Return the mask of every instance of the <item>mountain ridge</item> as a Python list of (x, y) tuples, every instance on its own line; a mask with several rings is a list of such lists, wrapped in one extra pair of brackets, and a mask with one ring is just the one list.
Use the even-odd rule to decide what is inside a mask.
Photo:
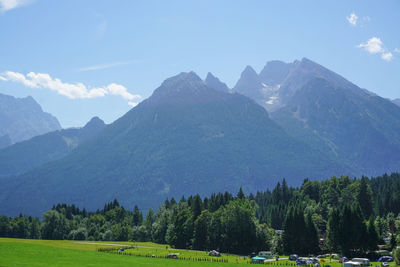
[(30, 96), (23, 98), (16, 98), (8, 95), (0, 94), (0, 137), (7, 135), (12, 144), (29, 139), (32, 137), (52, 131), (62, 129), (57, 119), (49, 113), (44, 112), (39, 104)]
[[(294, 137), (305, 141), (310, 145), (323, 151), (353, 167), (359, 170), (356, 175), (374, 175), (397, 170), (400, 163), (399, 153), (400, 111), (393, 103), (357, 86), (341, 76), (313, 61), (303, 57), (303, 60), (290, 63), (275, 61), (267, 63), (257, 79), (261, 81), (254, 85), (248, 84), (249, 91), (257, 91), (262, 93), (248, 93), (247, 95), (268, 110), (272, 119)], [(265, 81), (277, 81), (266, 86), (262, 86), (262, 78)], [(275, 65), (280, 65), (278, 69), (270, 69)]]
[(105, 126), (104, 122), (97, 117), (93, 117), (83, 128), (73, 128), (58, 130), (34, 137), (30, 139), (12, 145), (0, 150), (0, 176), (15, 175), (20, 174), (49, 162), (60, 159), (68, 154), (82, 143), (88, 140), (100, 132)]

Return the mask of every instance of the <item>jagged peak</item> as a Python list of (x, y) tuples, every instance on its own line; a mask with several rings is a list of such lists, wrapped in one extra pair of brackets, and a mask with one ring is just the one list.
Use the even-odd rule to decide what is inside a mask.
[(162, 86), (167, 86), (167, 87), (172, 85), (184, 82), (203, 82), (199, 76), (193, 71), (189, 71), (191, 72), (182, 72), (179, 74), (169, 78), (165, 80), (162, 84)]
[(258, 78), (258, 75), (256, 71), (249, 65), (247, 65), (245, 69), (243, 71), (241, 75), (242, 77), (245, 76), (257, 76)]
[(210, 72), (208, 72), (205, 80), (208, 81), (206, 80), (213, 79), (219, 79)]
[(167, 79), (154, 91), (152, 95), (149, 99), (150, 102), (159, 101), (159, 100), (172, 95), (176, 96), (177, 94), (182, 95), (182, 94), (189, 95), (195, 95), (205, 90), (208, 88), (205, 83), (195, 72), (191, 71), (192, 72), (183, 72), (175, 76), (171, 77)]
[(209, 71), (205, 80), (205, 84), (209, 87), (219, 91), (228, 92), (230, 91), (229, 87), (224, 83), (222, 82), (215, 76), (210, 72)]

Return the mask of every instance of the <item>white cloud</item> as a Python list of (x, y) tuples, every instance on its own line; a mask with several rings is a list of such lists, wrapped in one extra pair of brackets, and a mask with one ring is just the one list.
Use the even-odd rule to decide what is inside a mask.
[(71, 99), (85, 99), (92, 98), (103, 97), (107, 95), (113, 95), (120, 96), (129, 101), (142, 99), (140, 95), (136, 95), (129, 93), (125, 87), (121, 85), (113, 83), (103, 87), (99, 87), (89, 88), (82, 83), (65, 83), (60, 80), (61, 79), (53, 78), (48, 74), (31, 72), (26, 75), (20, 73), (9, 71), (5, 71), (7, 72), (0, 73), (0, 80), (7, 81), (17, 82), (21, 83), (26, 86), (32, 88), (42, 88), (49, 89), (56, 92), (61, 95), (65, 96)]
[(78, 71), (84, 72), (85, 71), (89, 71), (105, 69), (119, 66), (123, 65), (127, 65), (133, 63), (131, 62), (113, 62), (115, 63), (103, 64), (95, 65), (78, 69)]
[(382, 53), (384, 52), (383, 43), (380, 39), (381, 38), (372, 37), (374, 38), (371, 38), (365, 43), (358, 45), (359, 48), (363, 48), (371, 54)]
[(358, 17), (354, 12), (352, 13), (347, 17), (346, 18), (351, 25), (356, 26), (357, 24)]
[(32, 0), (0, 0), (0, 11), (3, 12), (9, 11), (9, 10), (17, 8), (28, 4), (32, 2)]
[(138, 95), (134, 95), (128, 92), (126, 88), (123, 86), (118, 84), (112, 83), (113, 84), (109, 84), (106, 88), (108, 92), (112, 95), (117, 95), (121, 96), (125, 99), (130, 100), (138, 99), (141, 97)]
[(396, 48), (395, 47), (394, 52), (399, 53), (400, 53), (400, 49)]
[[(393, 57), (393, 54), (390, 52), (388, 50), (383, 43), (380, 38), (375, 37), (371, 37), (366, 43), (362, 43), (356, 47), (361, 48), (362, 48), (367, 51), (371, 54), (381, 54), (381, 58), (386, 61), (391, 61)], [(396, 53), (396, 48), (395, 51)]]
[(393, 57), (393, 56), (391, 52), (385, 52), (387, 53), (382, 53), (381, 58), (386, 61), (391, 61)]

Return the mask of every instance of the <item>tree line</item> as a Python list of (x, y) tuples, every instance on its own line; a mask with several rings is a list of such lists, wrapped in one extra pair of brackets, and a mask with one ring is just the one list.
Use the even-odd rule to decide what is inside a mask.
[(355, 180), (345, 176), (332, 178), (324, 181), (313, 181), (305, 179), (300, 187), (289, 187), (284, 179), (271, 190), (245, 195), (241, 188), (235, 196), (229, 192), (213, 194), (204, 198), (198, 195), (183, 197), (178, 201), (173, 198), (166, 200), (155, 212), (150, 208), (144, 215), (137, 205), (132, 210), (126, 209), (115, 200), (104, 205), (103, 209), (89, 212), (74, 205), (58, 204), (43, 214), (42, 219), (22, 215), (12, 218), (0, 215), (0, 236), (17, 238), (122, 241), (151, 241), (170, 245), (177, 248), (204, 250), (217, 249), (223, 252), (247, 254), (253, 251), (268, 250), (278, 253), (295, 253), (306, 255), (327, 252), (339, 252), (349, 256), (354, 255), (363, 255), (377, 250), (378, 244), (384, 245), (388, 250), (400, 243), (400, 174), (395, 173), (373, 178), (363, 177)]

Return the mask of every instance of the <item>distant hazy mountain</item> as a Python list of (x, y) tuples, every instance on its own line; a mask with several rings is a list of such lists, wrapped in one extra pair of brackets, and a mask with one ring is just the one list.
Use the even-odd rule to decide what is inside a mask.
[[(257, 102), (262, 99), (264, 98), (264, 90), (265, 85), (262, 83), (260, 78), (256, 72), (252, 67), (249, 66), (248, 65), (242, 73), (240, 78), (233, 89), (233, 91), (241, 94), (251, 98), (257, 101)], [(263, 103), (258, 103), (261, 104)]]
[(230, 92), (230, 90), (226, 84), (222, 82), (216, 77), (211, 73), (209, 72), (207, 75), (205, 82), (205, 84), (209, 87), (219, 91), (226, 92)]
[(15, 98), (11, 96), (0, 94), (0, 138), (7, 135), (10, 141), (10, 144), (15, 143), (32, 138), (32, 137), (53, 131), (61, 129), (61, 126), (56, 118), (48, 113), (43, 112), (40, 106), (32, 97), (20, 98)]
[(400, 98), (399, 98), (392, 100), (393, 103), (399, 106), (400, 106)]
[[(358, 175), (376, 175), (387, 172), (400, 170), (400, 108), (389, 101), (356, 86), (339, 75), (308, 59), (303, 59), (289, 64), (275, 61), (267, 64), (258, 77), (253, 74), (253, 80), (265, 85), (264, 87), (249, 85), (246, 94), (271, 112), (271, 118), (283, 127), (288, 133), (344, 163), (352, 166)], [(234, 89), (242, 83), (240, 79)], [(248, 66), (243, 72), (247, 72)]]
[(22, 173), (39, 166), (45, 163), (59, 159), (66, 155), (81, 144), (98, 134), (105, 126), (104, 122), (95, 116), (83, 128), (73, 128), (54, 131), (43, 135), (37, 136), (25, 141), (20, 142), (6, 148), (0, 150), (0, 176), (11, 175)]
[(137, 203), (141, 208), (156, 207), (168, 197), (200, 193), (205, 194), (227, 190), (235, 192), (241, 185), (245, 190), (254, 191), (273, 186), (276, 182), (284, 177), (292, 184), (299, 184), (305, 177), (314, 178), (323, 178), (352, 172), (348, 168), (303, 142), (297, 140), (289, 135), (269, 117), (266, 111), (252, 100), (239, 94), (229, 94), (209, 88), (195, 73), (183, 73), (165, 81), (152, 95), (115, 122), (107, 126), (101, 133), (91, 140), (77, 147), (72, 153), (61, 159), (43, 166), (20, 176), (0, 179), (0, 213), (12, 215), (20, 212), (38, 214), (58, 202), (74, 203), (89, 209), (99, 208), (107, 201), (117, 198), (128, 208)]

